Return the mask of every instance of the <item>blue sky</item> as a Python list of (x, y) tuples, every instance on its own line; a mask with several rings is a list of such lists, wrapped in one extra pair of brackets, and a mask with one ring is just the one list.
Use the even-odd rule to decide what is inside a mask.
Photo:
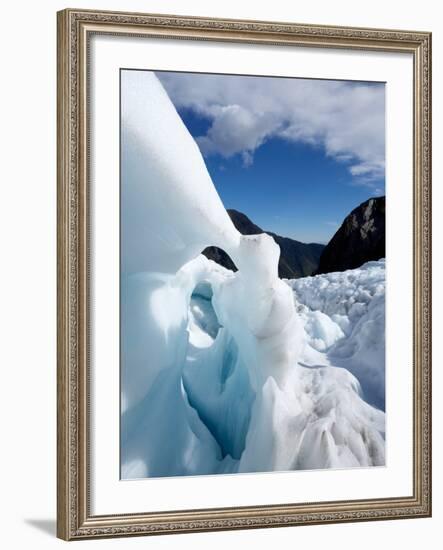
[(348, 213), (359, 204), (370, 197), (384, 194), (384, 137), (385, 97), (383, 84), (218, 75), (199, 75), (187, 73), (157, 73), (189, 131), (199, 145), (214, 183), (226, 208), (234, 208), (247, 214), (252, 221), (264, 229), (305, 242), (328, 242)]

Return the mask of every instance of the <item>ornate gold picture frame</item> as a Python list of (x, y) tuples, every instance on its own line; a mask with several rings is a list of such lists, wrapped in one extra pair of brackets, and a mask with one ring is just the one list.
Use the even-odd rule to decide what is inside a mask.
[[(258, 21), (243, 21), (189, 17), (67, 9), (58, 13), (58, 161), (57, 165), (58, 221), (58, 327), (57, 414), (58, 418), (57, 531), (59, 537), (66, 540), (137, 535), (147, 535), (392, 519), (427, 517), (431, 515), (431, 33), (423, 32), (320, 26)], [(175, 510), (139, 511), (129, 514), (93, 515), (91, 504), (90, 416), (91, 412), (91, 326), (92, 322), (90, 269), (92, 250), (90, 245), (92, 212), (90, 194), (91, 168), (89, 164), (90, 132), (90, 66), (89, 51), (91, 38), (96, 35), (179, 39), (184, 40), (259, 45), (341, 49), (349, 51), (411, 54), (413, 61), (413, 110), (413, 234), (410, 245), (413, 251), (413, 296), (413, 333), (410, 337), (413, 354), (413, 442), (411, 478), (412, 495), (365, 499)]]

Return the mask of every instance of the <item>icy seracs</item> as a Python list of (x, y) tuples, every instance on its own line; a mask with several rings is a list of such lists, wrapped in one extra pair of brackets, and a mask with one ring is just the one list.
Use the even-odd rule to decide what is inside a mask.
[[(311, 282), (281, 281), (277, 274), (279, 248), (268, 234), (243, 236), (235, 229), (214, 187), (198, 149), (154, 73), (142, 71), (122, 71), (122, 276), (121, 281), (122, 375), (121, 476), (127, 478), (384, 465), (384, 413), (363, 400), (358, 375), (356, 352), (364, 347), (365, 329), (357, 326), (364, 314), (351, 313), (352, 307), (332, 313), (326, 306), (312, 307), (309, 286), (321, 286), (325, 276), (306, 278)], [(199, 254), (210, 244), (226, 250), (240, 270), (234, 274)]]

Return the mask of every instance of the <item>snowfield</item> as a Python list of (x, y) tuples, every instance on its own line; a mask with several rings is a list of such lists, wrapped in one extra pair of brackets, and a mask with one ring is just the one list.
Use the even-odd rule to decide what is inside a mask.
[[(142, 71), (122, 71), (122, 269), (121, 280), (122, 374), (121, 475), (124, 479), (150, 477), (326, 468), (342, 468), (384, 465), (385, 440), (384, 387), (384, 261), (371, 262), (355, 270), (287, 281), (278, 278), (279, 247), (268, 234), (242, 236), (234, 227), (214, 187), (198, 148), (154, 74)], [(205, 258), (200, 252), (212, 244), (226, 251), (240, 270), (234, 273)]]

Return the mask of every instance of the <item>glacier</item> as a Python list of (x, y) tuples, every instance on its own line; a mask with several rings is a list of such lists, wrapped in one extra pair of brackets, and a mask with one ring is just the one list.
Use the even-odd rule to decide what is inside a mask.
[[(121, 79), (121, 479), (153, 477), (380, 466), (385, 464), (384, 362), (384, 261), (371, 262), (354, 271), (283, 281), (278, 276), (279, 247), (268, 234), (243, 236), (234, 227), (214, 186), (198, 147), (153, 72), (124, 70)], [(208, 246), (222, 247), (239, 269), (234, 274), (200, 254)]]

